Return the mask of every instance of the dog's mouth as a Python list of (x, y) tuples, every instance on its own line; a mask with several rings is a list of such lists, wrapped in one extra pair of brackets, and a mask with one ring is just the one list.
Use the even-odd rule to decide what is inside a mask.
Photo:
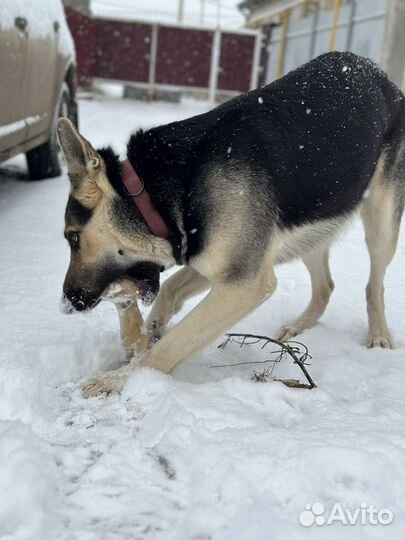
[(159, 292), (160, 284), (160, 274), (161, 268), (158, 264), (150, 262), (143, 262), (136, 264), (126, 271), (123, 277), (133, 282), (138, 291), (139, 297), (144, 305), (150, 305), (154, 300)]
[(99, 304), (102, 299), (111, 299), (111, 288), (116, 282), (119, 287), (119, 282), (123, 279), (131, 281), (134, 285), (138, 292), (137, 296), (145, 306), (150, 305), (156, 297), (160, 286), (160, 276), (161, 266), (154, 263), (146, 262), (137, 263), (122, 273), (112, 275), (97, 287), (97, 294), (93, 289), (76, 287), (65, 290), (61, 298), (60, 308), (63, 313), (68, 314), (75, 312), (82, 312), (92, 310)]
[(153, 286), (149, 283), (147, 281), (133, 280), (135, 285), (138, 290), (139, 297), (144, 305), (150, 305), (155, 299), (157, 295), (157, 292)]

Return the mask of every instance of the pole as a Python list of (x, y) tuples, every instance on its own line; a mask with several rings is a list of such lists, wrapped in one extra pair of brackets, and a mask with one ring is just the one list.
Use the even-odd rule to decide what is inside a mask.
[(288, 28), (289, 24), (290, 14), (290, 10), (288, 9), (282, 13), (282, 29), (278, 55), (276, 77), (277, 79), (282, 77), (283, 74), (284, 60), (286, 45)]
[(352, 44), (353, 33), (354, 25), (354, 19), (356, 11), (356, 1), (358, 0), (351, 0), (350, 5), (349, 19), (348, 24), (348, 28), (346, 44), (346, 51), (350, 51)]
[(183, 23), (184, 15), (184, 0), (178, 0), (178, 7), (177, 20), (178, 24), (182, 24)]
[(329, 47), (329, 51), (331, 51), (335, 50), (336, 40), (337, 29), (339, 20), (340, 10), (341, 4), (341, 0), (335, 0), (334, 7), (334, 11), (333, 20), (330, 39)]
[(263, 38), (261, 30), (260, 29), (255, 37), (254, 51), (253, 53), (252, 66), (250, 84), (250, 90), (257, 88), (258, 84), (259, 73), (260, 65), (261, 47)]
[(315, 56), (316, 44), (318, 28), (319, 12), (319, 3), (317, 2), (315, 6), (315, 10), (313, 14), (312, 24), (311, 31), (311, 37), (310, 41), (309, 56), (308, 60), (312, 60)]
[(403, 85), (405, 62), (405, 4), (404, 0), (390, 0), (387, 5), (384, 35), (381, 58), (381, 64), (383, 68), (387, 73), (390, 79), (399, 86)]
[(217, 0), (217, 9), (216, 11), (217, 25), (218, 29), (221, 25), (221, 5), (220, 0)]
[(220, 58), (221, 40), (221, 32), (218, 27), (213, 34), (213, 38), (211, 56), (210, 78), (209, 93), (209, 101), (211, 106), (215, 105), (217, 85), (218, 85), (218, 78)]
[(204, 24), (205, 8), (205, 0), (200, 0), (200, 25), (202, 25)]
[(151, 101), (154, 97), (155, 90), (156, 68), (157, 47), (158, 35), (158, 27), (157, 23), (152, 25), (151, 42), (150, 48), (149, 71), (149, 75), (148, 79), (149, 85), (148, 92), (148, 96)]

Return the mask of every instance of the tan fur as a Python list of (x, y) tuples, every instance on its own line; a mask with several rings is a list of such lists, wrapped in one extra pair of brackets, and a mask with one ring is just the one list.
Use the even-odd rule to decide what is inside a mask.
[(280, 329), (277, 335), (277, 340), (286, 341), (301, 333), (306, 329), (312, 328), (317, 322), (325, 310), (334, 287), (334, 283), (331, 276), (329, 265), (329, 247), (315, 250), (308, 255), (301, 257), (310, 274), (312, 290), (312, 296), (309, 304), (303, 313), (292, 323), (284, 326)]
[(395, 253), (398, 240), (400, 223), (395, 214), (394, 192), (392, 187), (387, 186), (383, 170), (383, 161), (381, 160), (371, 183), (368, 195), (363, 202), (362, 209), (362, 217), (364, 225), (367, 245), (370, 257), (370, 275), (366, 290), (367, 307), (369, 322), (369, 331), (367, 343), (367, 347), (374, 347), (393, 348), (393, 342), (386, 322), (384, 296), (384, 278), (386, 270)]
[(137, 301), (139, 296), (139, 292), (135, 285), (130, 280), (122, 280), (118, 283), (113, 283), (103, 295), (103, 299), (112, 302), (115, 306), (118, 312), (119, 317), (122, 343), (129, 353), (140, 353), (144, 351), (148, 345), (148, 340), (146, 336), (142, 334), (141, 330), (143, 323), (143, 319), (138, 306)]
[(299, 258), (303, 259), (311, 252), (323, 251), (324, 247), (331, 244), (344, 230), (347, 226), (355, 213), (344, 217), (326, 220), (296, 227), (291, 230), (278, 230), (276, 234), (278, 245), (276, 259), (276, 264), (282, 264), (293, 260)]
[(208, 289), (211, 285), (210, 281), (192, 268), (186, 266), (167, 279), (163, 284), (146, 323), (148, 335), (152, 337), (160, 337), (160, 334), (174, 314), (181, 310), (185, 301), (190, 298)]

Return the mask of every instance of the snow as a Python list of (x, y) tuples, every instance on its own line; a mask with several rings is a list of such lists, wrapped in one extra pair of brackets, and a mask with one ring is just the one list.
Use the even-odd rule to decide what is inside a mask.
[(0, 126), (0, 137), (3, 137), (10, 134), (21, 130), (25, 128), (27, 124), (24, 120), (20, 120), (15, 122)]
[(38, 115), (29, 116), (22, 120), (19, 120), (15, 122), (0, 126), (0, 137), (2, 137), (20, 130), (24, 129), (27, 125), (31, 125), (36, 123), (40, 120), (42, 115)]
[(23, 17), (28, 21), (27, 32), (30, 39), (40, 39), (55, 35), (54, 24), (55, 21), (59, 22), (59, 29), (57, 33), (58, 41), (58, 50), (62, 55), (67, 56), (73, 54), (74, 50), (73, 40), (67, 26), (64, 11), (61, 0), (1, 0), (0, 5), (0, 29), (6, 30), (15, 29), (15, 21), (16, 17)]
[[(262, 364), (219, 367), (212, 366), (269, 358), (264, 350), (229, 345), (223, 350), (217, 349), (220, 339), (191, 361), (177, 368), (173, 377), (146, 369), (133, 374), (119, 397), (84, 400), (78, 387), (87, 377), (121, 364), (125, 355), (119, 344), (118, 316), (110, 302), (103, 303), (90, 314), (63, 315), (57, 311), (69, 250), (62, 236), (64, 206), (68, 191), (67, 177), (32, 183), (24, 180), (25, 163), (21, 156), (1, 165), (0, 184), (0, 295), (2, 302), (0, 318), (0, 539), (73, 540), (179, 539), (320, 540), (401, 540), (405, 523), (404, 506), (404, 297), (405, 234), (402, 230), (397, 254), (386, 276), (386, 299), (388, 318), (397, 347), (394, 351), (364, 348), (367, 330), (364, 292), (369, 266), (361, 225), (358, 221), (332, 251), (332, 273), (337, 287), (321, 323), (298, 338), (308, 346), (313, 358), (308, 369), (319, 388), (312, 390), (290, 389), (279, 383), (255, 383), (250, 380), (252, 372), (263, 368)], [(122, 152), (131, 130), (203, 112), (205, 104), (148, 104), (105, 97), (79, 102), (82, 133), (97, 146), (112, 143)], [(301, 262), (278, 267), (279, 284), (276, 294), (234, 330), (274, 336), (278, 328), (296, 316), (304, 307), (310, 296), (309, 278)], [(389, 525), (299, 525), (298, 517), (307, 505), (322, 503), (329, 511), (337, 502), (354, 512), (362, 503), (392, 511), (395, 519)], [(285, 359), (276, 369), (276, 377), (299, 375)], [(175, 322), (197, 303), (198, 299), (189, 302)]]

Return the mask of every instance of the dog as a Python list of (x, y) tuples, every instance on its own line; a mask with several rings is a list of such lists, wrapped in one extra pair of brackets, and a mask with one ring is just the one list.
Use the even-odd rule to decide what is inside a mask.
[[(152, 301), (158, 292), (160, 272), (177, 264), (183, 267), (163, 283), (146, 324), (150, 337), (160, 337), (140, 364), (168, 373), (180, 362), (196, 354), (271, 296), (277, 285), (275, 266), (301, 257), (310, 273), (313, 295), (307, 308), (296, 320), (281, 329), (277, 338), (284, 341), (314, 326), (324, 311), (334, 287), (328, 262), (330, 244), (355, 212), (361, 211), (372, 268), (366, 290), (369, 325), (367, 347), (393, 347), (384, 312), (384, 273), (395, 253), (405, 201), (405, 100), (401, 92), (372, 61), (349, 53), (326, 53), (268, 85), (238, 96), (204, 114), (132, 134), (127, 147), (127, 159), (123, 164), (110, 147), (96, 151), (66, 118), (58, 122), (58, 138), (66, 159), (71, 187), (66, 213), (65, 235), (71, 247), (71, 262), (63, 285), (64, 301), (70, 311), (92, 309), (110, 284), (124, 278), (135, 284), (143, 301)], [(134, 367), (130, 365), (97, 377), (83, 386), (86, 397), (119, 391)], [(209, 293), (188, 315), (164, 336), (163, 331), (171, 316), (180, 310), (185, 300), (210, 288)], [(129, 183), (123, 181), (123, 169), (129, 170)], [(137, 197), (144, 197), (143, 208)]]

